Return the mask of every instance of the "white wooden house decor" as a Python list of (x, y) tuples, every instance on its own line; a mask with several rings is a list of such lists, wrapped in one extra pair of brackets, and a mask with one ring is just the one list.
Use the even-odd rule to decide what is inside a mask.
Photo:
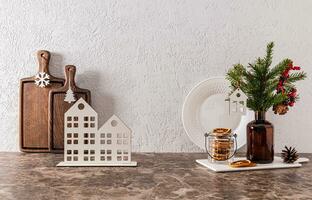
[(228, 99), (226, 100), (229, 101), (229, 107), (228, 105), (229, 110), (229, 114), (236, 113), (246, 114), (246, 105), (248, 97), (246, 95), (240, 88), (238, 88), (230, 94)]
[(137, 166), (137, 162), (131, 161), (131, 142), (132, 132), (118, 117), (114, 115), (98, 130), (98, 115), (96, 112), (84, 99), (80, 98), (65, 114), (64, 127), (64, 162), (60, 162), (57, 166)]

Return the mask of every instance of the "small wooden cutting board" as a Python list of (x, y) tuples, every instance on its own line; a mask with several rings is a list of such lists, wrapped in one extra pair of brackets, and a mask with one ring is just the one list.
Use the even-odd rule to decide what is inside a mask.
[(39, 65), (39, 71), (37, 75), (31, 77), (20, 79), (20, 121), (19, 125), (20, 133), (20, 150), (24, 152), (49, 152), (48, 137), (48, 111), (49, 93), (51, 89), (62, 87), (64, 83), (64, 79), (53, 77), (49, 72), (48, 66), (50, 58), (50, 52), (43, 50), (39, 50), (37, 54)]
[(86, 89), (82, 89), (76, 86), (75, 79), (76, 67), (72, 65), (67, 65), (65, 68), (66, 81), (64, 86), (60, 88), (51, 90), (49, 96), (49, 112), (48, 116), (49, 122), (49, 148), (50, 152), (57, 153), (62, 153), (64, 149), (64, 114), (78, 99), (83, 98), (86, 102), (91, 103), (91, 92)]

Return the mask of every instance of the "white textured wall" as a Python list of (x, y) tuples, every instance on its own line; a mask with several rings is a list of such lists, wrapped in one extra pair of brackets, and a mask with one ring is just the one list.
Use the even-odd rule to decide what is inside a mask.
[[(134, 151), (178, 152), (199, 150), (188, 139), (184, 132), (180, 118), (183, 100), (190, 89), (199, 81), (217, 75), (224, 75), (229, 67), (238, 61), (245, 63), (264, 53), (266, 43), (271, 40), (276, 42), (274, 61), (276, 62), (285, 57), (292, 57), (297, 65), (301, 65), (310, 75), (312, 63), (312, 1), (272, 1), (268, 0), (250, 1), (245, 0), (235, 1), (153, 0), (108, 0), (104, 1), (62, 0), (45, 1), (41, 0), (0, 0), (0, 86), (1, 90), (0, 107), (0, 151), (18, 151), (18, 79), (35, 74), (37, 69), (36, 50), (46, 49), (52, 52), (51, 71), (54, 75), (63, 76), (63, 67), (67, 64), (75, 64), (78, 70), (77, 85), (91, 90), (94, 106), (101, 116), (100, 124), (104, 122), (113, 112), (120, 116), (134, 131)], [(300, 151), (312, 152), (312, 83), (311, 78), (299, 84), (301, 100), (290, 113), (282, 117), (273, 116), (276, 132), (276, 148), (277, 152), (285, 144), (297, 146)]]

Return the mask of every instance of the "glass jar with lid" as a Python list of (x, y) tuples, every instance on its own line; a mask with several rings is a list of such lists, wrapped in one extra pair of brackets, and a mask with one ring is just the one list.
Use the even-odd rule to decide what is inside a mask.
[(223, 128), (216, 128), (212, 131), (208, 133), (205, 133), (205, 145), (206, 151), (208, 155), (208, 159), (212, 162), (221, 161), (227, 161), (231, 162), (233, 157), (235, 154), (237, 150), (237, 135), (232, 133), (231, 129)]

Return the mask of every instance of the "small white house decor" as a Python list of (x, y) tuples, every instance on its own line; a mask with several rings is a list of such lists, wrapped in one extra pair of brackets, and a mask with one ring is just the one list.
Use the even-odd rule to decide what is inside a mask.
[(131, 137), (132, 132), (118, 117), (114, 115), (98, 130), (98, 115), (94, 109), (81, 97), (65, 114), (64, 127), (64, 162), (60, 162), (57, 166), (137, 166), (137, 162), (131, 161)]
[(229, 113), (230, 115), (236, 113), (246, 114), (246, 105), (248, 97), (246, 95), (240, 88), (237, 88), (236, 90), (231, 93), (226, 101), (230, 102), (229, 103)]

